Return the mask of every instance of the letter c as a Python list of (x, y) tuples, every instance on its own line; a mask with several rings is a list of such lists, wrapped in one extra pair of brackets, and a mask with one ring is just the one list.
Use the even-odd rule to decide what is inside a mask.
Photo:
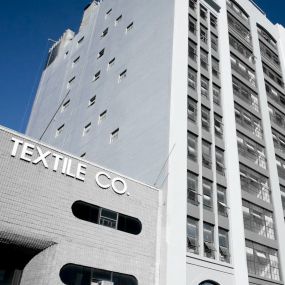
[(108, 184), (104, 184), (99, 181), (99, 177), (102, 176), (104, 176), (108, 178), (109, 181), (111, 178), (107, 173), (103, 172), (98, 172), (96, 175), (96, 182), (98, 185), (100, 187), (104, 189), (106, 189), (110, 187), (112, 185)]

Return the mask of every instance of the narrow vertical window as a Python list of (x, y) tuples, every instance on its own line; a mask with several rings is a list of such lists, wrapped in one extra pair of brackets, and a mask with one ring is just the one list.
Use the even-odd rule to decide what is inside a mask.
[(96, 99), (96, 95), (95, 95), (91, 98), (90, 99), (88, 103), (88, 107), (93, 106), (95, 103)]
[(98, 53), (97, 58), (98, 59), (100, 58), (104, 55), (105, 49), (103, 49)]
[(106, 110), (100, 114), (99, 117), (98, 124), (101, 124), (103, 120), (104, 121), (106, 119), (107, 115), (107, 110)]
[(127, 26), (126, 31), (127, 34), (130, 30), (132, 30), (134, 26), (134, 23), (132, 22)]
[(122, 19), (122, 15), (120, 15), (115, 21), (115, 26), (117, 26)]
[(107, 28), (102, 32), (101, 37), (101, 38), (105, 37), (108, 33), (108, 28)]
[(83, 130), (83, 134), (82, 135), (84, 136), (88, 134), (90, 132), (91, 128), (91, 122), (89, 123), (85, 126)]
[(119, 128), (117, 128), (117, 129), (113, 131), (110, 135), (110, 143), (113, 143), (118, 140), (119, 136)]
[(127, 69), (125, 70), (124, 71), (120, 73), (118, 80), (119, 84), (123, 79), (125, 79), (127, 75)]
[(94, 76), (92, 81), (97, 81), (100, 77), (100, 73), (102, 72), (98, 71)]
[(106, 12), (105, 17), (106, 19), (111, 15), (112, 9), (110, 9)]
[(68, 107), (70, 103), (70, 98), (69, 100), (65, 101), (62, 106), (61, 111), (61, 112), (65, 111)]
[(56, 131), (55, 137), (58, 137), (61, 133), (62, 135), (63, 129), (64, 131), (64, 126), (66, 125), (62, 124)]

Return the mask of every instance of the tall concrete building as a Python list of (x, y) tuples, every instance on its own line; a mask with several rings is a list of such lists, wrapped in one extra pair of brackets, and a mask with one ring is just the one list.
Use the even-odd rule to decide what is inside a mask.
[[(85, 10), (78, 34), (68, 30), (50, 50), (46, 67), (43, 73), (26, 133), (37, 139), (129, 176), (161, 190), (161, 205), (157, 227), (156, 285), (263, 285), (284, 284), (285, 272), (285, 223), (285, 94), (284, 83), (285, 59), (285, 29), (281, 26), (272, 24), (254, 2), (247, 0), (142, 0), (107, 0), (99, 2), (92, 2)], [(70, 281), (64, 284), (91, 284), (78, 281)], [(153, 267), (149, 264), (149, 271), (141, 268), (147, 276)]]

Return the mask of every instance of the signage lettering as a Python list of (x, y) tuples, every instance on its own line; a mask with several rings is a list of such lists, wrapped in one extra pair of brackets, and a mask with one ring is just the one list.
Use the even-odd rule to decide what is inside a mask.
[[(40, 147), (13, 137), (11, 140), (14, 144), (11, 152), (11, 156), (15, 157), (18, 155), (20, 159), (33, 164), (37, 165), (41, 163), (46, 169), (52, 169), (53, 172), (60, 172), (64, 175), (78, 180), (84, 182), (86, 174), (87, 169), (87, 165), (80, 163), (74, 164), (72, 159), (68, 158), (56, 153), (52, 153), (51, 151), (43, 151)], [(98, 186), (103, 189), (107, 189), (111, 188), (116, 194), (122, 195), (126, 193), (127, 189), (127, 185), (125, 181), (119, 177), (112, 178), (107, 172), (101, 171), (95, 175), (95, 181)]]

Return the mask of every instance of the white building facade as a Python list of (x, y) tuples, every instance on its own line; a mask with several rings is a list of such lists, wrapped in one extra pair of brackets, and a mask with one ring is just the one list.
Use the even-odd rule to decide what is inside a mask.
[(285, 208), (285, 107), (284, 71), (285, 57), (285, 29), (281, 26), (272, 24), (255, 4), (248, 0), (191, 0), (187, 1), (155, 0), (144, 1), (128, 0), (120, 1), (106, 0), (99, 3), (93, 2), (86, 8), (80, 29), (77, 34), (68, 30), (59, 41), (51, 48), (35, 101), (27, 130), (27, 134), (37, 139), (161, 189), (162, 197), (161, 218), (158, 225), (157, 274), (154, 284), (220, 285), (243, 284), (257, 285), (284, 284), (285, 264), (285, 249), (283, 245), (285, 238), (284, 212)]

